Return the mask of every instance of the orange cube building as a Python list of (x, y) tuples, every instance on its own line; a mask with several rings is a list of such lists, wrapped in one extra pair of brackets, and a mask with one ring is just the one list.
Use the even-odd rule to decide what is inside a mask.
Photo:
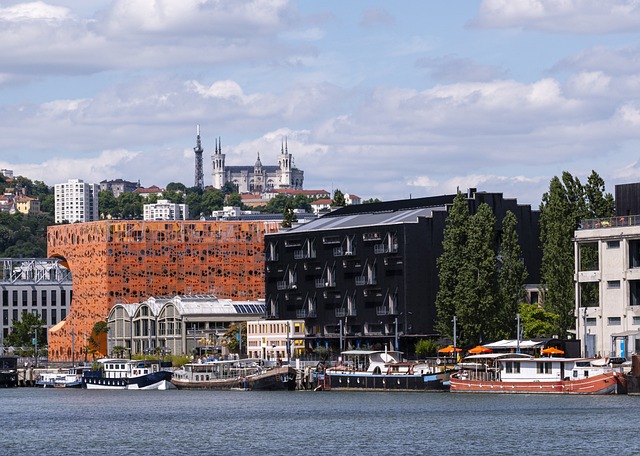
[[(48, 256), (60, 258), (72, 271), (72, 299), (68, 316), (49, 331), (49, 359), (53, 361), (81, 360), (83, 348), (96, 322), (105, 320), (111, 307), (117, 302), (133, 303), (142, 301), (152, 296), (165, 296), (199, 294), (213, 294), (220, 298), (243, 300), (264, 298), (264, 234), (278, 231), (278, 222), (252, 221), (116, 221), (113, 220), (52, 226), (48, 227)], [(101, 346), (98, 355), (106, 355), (106, 346)]]

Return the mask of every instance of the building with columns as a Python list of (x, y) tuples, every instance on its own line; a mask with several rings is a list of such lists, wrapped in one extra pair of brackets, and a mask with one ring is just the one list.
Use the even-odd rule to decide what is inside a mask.
[(294, 166), (293, 155), (288, 152), (288, 146), (285, 141), (281, 147), (281, 152), (278, 158), (278, 165), (262, 165), (259, 152), (254, 166), (227, 166), (225, 162), (225, 154), (223, 154), (220, 141), (216, 140), (215, 152), (212, 158), (213, 169), (212, 176), (212, 183), (213, 187), (220, 189), (228, 182), (232, 182), (238, 186), (239, 193), (261, 193), (271, 189), (303, 189), (304, 172)]

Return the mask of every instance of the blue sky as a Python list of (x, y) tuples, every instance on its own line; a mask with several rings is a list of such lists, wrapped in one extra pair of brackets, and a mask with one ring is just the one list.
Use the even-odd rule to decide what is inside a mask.
[(263, 164), (275, 164), (284, 137), (298, 167), (305, 171), (305, 188), (341, 191), (384, 200), (445, 194), (472, 187), (501, 193), (537, 207), (552, 177), (568, 171), (583, 181), (595, 169), (613, 193), (615, 184), (640, 181), (640, 0), (522, 0), (408, 1), (166, 0), (58, 0), (26, 2), (0, 1), (0, 167), (51, 185), (74, 177), (90, 182), (122, 178), (148, 186), (179, 182), (193, 186), (195, 130), (200, 123), (205, 156), (205, 184), (211, 184), (211, 161), (215, 138), (220, 137), (229, 165), (253, 164), (259, 151)]

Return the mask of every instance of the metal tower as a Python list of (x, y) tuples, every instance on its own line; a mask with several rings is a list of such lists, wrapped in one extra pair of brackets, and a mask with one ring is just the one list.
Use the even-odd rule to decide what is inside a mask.
[(198, 123), (197, 128), (197, 141), (195, 149), (194, 147), (195, 157), (195, 181), (194, 185), (199, 188), (204, 189), (204, 184), (203, 161), (203, 150), (201, 146), (200, 131), (200, 127)]

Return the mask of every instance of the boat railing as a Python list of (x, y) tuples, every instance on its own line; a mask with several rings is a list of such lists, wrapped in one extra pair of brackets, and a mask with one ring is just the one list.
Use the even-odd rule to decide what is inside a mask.
[(500, 372), (496, 370), (481, 371), (467, 370), (461, 370), (458, 374), (458, 378), (462, 380), (483, 381), (500, 381)]

